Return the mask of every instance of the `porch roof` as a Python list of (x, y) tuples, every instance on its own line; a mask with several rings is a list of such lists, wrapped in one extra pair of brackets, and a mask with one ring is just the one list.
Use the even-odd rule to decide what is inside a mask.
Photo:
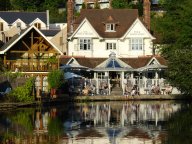
[[(151, 59), (154, 58), (158, 61), (160, 65), (162, 65), (167, 66), (167, 62), (163, 57), (159, 56), (144, 56), (144, 57), (126, 58), (117, 58), (120, 60), (130, 67), (129, 67), (124, 66), (125, 69), (123, 70), (127, 71), (127, 68), (129, 68), (129, 70), (138, 70), (136, 69), (141, 68), (147, 66)], [(101, 67), (102, 63), (104, 64), (110, 58), (99, 58), (81, 57), (73, 57), (78, 63), (83, 66), (91, 68), (95, 70), (101, 71), (103, 70), (107, 71), (107, 68)], [(67, 63), (72, 57), (68, 56), (64, 56), (60, 57), (60, 63), (63, 64), (67, 64)], [(109, 69), (108, 67), (108, 70), (115, 71), (121, 71), (122, 69), (115, 68)], [(133, 69), (130, 69), (131, 67)], [(99, 66), (100, 64), (100, 68)]]
[(137, 69), (137, 71), (142, 71), (155, 70), (166, 69), (167, 67), (167, 66), (159, 64), (151, 64), (153, 65), (148, 65)]

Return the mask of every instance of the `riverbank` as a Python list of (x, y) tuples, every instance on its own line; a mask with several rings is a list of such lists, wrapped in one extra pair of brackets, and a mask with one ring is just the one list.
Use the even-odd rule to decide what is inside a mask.
[(171, 100), (191, 100), (190, 97), (183, 96), (179, 95), (147, 95), (133, 96), (135, 97), (130, 96), (126, 97), (127, 96), (105, 96), (101, 95), (93, 96), (73, 96), (71, 97), (67, 95), (61, 95), (56, 98), (51, 99), (47, 97), (48, 98), (44, 98), (38, 101), (26, 103), (19, 103), (9, 102), (3, 101), (5, 102), (0, 102), (0, 111), (4, 111), (9, 109), (13, 109), (21, 107), (29, 107), (43, 105), (54, 105), (61, 104), (67, 102), (85, 102), (110, 101), (151, 101), (158, 100), (156, 101)]

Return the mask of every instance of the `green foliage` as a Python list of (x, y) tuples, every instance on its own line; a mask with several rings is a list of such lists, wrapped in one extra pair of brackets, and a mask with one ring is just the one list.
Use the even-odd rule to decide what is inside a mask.
[(125, 0), (113, 0), (112, 3), (112, 7), (115, 9), (123, 9), (127, 8), (132, 9), (138, 9), (139, 15), (140, 16), (144, 15), (143, 14), (143, 6), (142, 2), (137, 2), (136, 4), (131, 1)]
[(47, 61), (49, 63), (53, 64), (57, 63), (57, 58), (55, 56), (51, 56)]
[(119, 9), (124, 8), (129, 8), (129, 4), (128, 1), (124, 0), (113, 0), (112, 2), (112, 6), (114, 9), (118, 9), (121, 8)]
[(51, 23), (56, 22), (66, 22), (66, 12), (59, 13), (58, 9), (61, 8), (65, 8), (66, 4), (66, 1), (62, 0), (10, 0), (9, 9), (15, 10), (26, 11), (44, 11), (49, 10), (50, 12), (50, 21)]
[(28, 134), (32, 134), (33, 130), (33, 126), (31, 117), (33, 113), (33, 110), (29, 110), (29, 109), (27, 110), (23, 110), (18, 112), (14, 115), (11, 116), (11, 118), (12, 122), (16, 123), (18, 125), (20, 126), (18, 127), (22, 127), (24, 131), (23, 132), (23, 133)]
[(82, 9), (86, 9), (86, 5), (84, 1), (82, 4)]
[(94, 7), (96, 9), (100, 9), (100, 6), (98, 2), (96, 0)]
[(26, 81), (25, 85), (18, 87), (12, 90), (11, 92), (8, 96), (11, 101), (22, 102), (33, 102), (34, 100), (34, 96), (33, 98), (32, 94), (34, 83), (34, 78), (30, 77), (32, 78), (30, 78)]
[(162, 54), (168, 61), (168, 68), (169, 66), (168, 75), (168, 79), (171, 84), (181, 90), (182, 93), (191, 95), (192, 97), (192, 80), (191, 82), (192, 76), (192, 58), (191, 60), (192, 54), (192, 19), (191, 21), (192, 9), (191, 10), (192, 5), (191, 0), (168, 0), (170, 1), (166, 1), (166, 5), (165, 7), (166, 13), (161, 17), (157, 18), (155, 26), (156, 30), (158, 31), (162, 38), (161, 44), (167, 44), (161, 47)]
[(11, 7), (10, 0), (0, 0), (0, 11), (5, 11), (10, 9)]
[(64, 82), (64, 73), (62, 71), (58, 70), (55, 70), (51, 71), (48, 75), (48, 83), (50, 88), (55, 88), (56, 89), (60, 87)]
[(48, 135), (53, 136), (57, 136), (62, 134), (63, 130), (62, 122), (57, 118), (53, 118), (55, 119), (50, 119), (48, 123)]
[(19, 77), (22, 77), (23, 75), (23, 74), (19, 72), (13, 73), (11, 71), (7, 71), (2, 74), (5, 75), (9, 81), (12, 81)]
[(192, 118), (192, 108), (190, 104), (184, 104), (183, 108), (179, 111), (175, 113), (175, 114), (171, 116), (167, 125), (168, 132), (167, 136), (168, 136), (166, 141), (165, 144), (191, 144), (192, 142), (192, 138), (191, 140), (192, 134), (192, 128), (191, 124)]

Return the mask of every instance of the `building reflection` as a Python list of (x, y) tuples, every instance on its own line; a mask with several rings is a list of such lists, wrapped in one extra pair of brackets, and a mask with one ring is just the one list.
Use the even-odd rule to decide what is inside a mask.
[(65, 107), (65, 110), (61, 110), (64, 108), (53, 107), (45, 109), (36, 109), (29, 115), (27, 115), (31, 118), (32, 128), (32, 133), (22, 132), (24, 128), (17, 129), (14, 127), (18, 126), (18, 123), (12, 120), (10, 125), (6, 129), (4, 132), (14, 134), (9, 137), (2, 139), (2, 143), (9, 143), (20, 144), (29, 143), (27, 144), (35, 143), (39, 144), (44, 143), (76, 144), (101, 144), (106, 143), (104, 144), (145, 143), (153, 143), (151, 144), (160, 143), (166, 139), (166, 130), (164, 125), (171, 116), (171, 115), (179, 110), (181, 106), (180, 104), (168, 103), (143, 103), (137, 102), (131, 103), (124, 103), (116, 102), (114, 103), (98, 103), (82, 104), (78, 104), (71, 106)]

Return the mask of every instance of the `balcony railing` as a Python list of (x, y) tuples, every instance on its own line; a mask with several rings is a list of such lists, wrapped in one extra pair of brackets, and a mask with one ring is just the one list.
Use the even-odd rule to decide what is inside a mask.
[(47, 72), (49, 71), (58, 69), (58, 64), (54, 64), (40, 65), (19, 65), (21, 66), (16, 65), (12, 64), (14, 65), (6, 65), (7, 69), (12, 71), (13, 72)]

